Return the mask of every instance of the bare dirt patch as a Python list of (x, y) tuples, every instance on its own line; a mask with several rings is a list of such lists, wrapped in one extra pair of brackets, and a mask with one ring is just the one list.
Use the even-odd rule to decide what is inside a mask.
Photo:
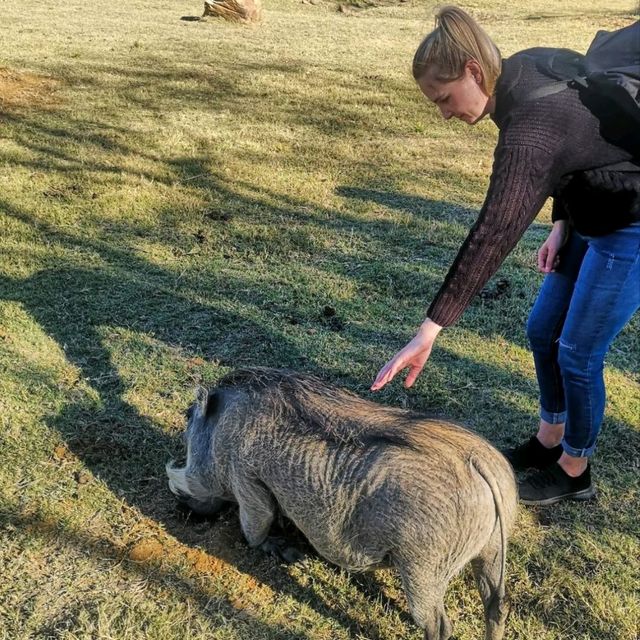
[(188, 560), (197, 573), (213, 575), (222, 573), (230, 568), (228, 566), (223, 560), (209, 555), (202, 551), (193, 549), (187, 549), (185, 553)]
[(151, 539), (153, 540), (144, 540), (137, 543), (129, 552), (129, 559), (137, 563), (145, 563), (157, 560), (162, 557), (164, 550), (163, 546), (159, 541)]
[(4, 67), (0, 67), (0, 111), (29, 108), (51, 108), (60, 102), (54, 94), (61, 83), (52, 77), (19, 71)]

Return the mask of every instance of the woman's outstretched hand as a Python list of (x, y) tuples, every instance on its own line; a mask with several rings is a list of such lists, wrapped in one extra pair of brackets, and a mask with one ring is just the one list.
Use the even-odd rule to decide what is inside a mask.
[(567, 228), (565, 220), (561, 220), (555, 222), (549, 235), (538, 251), (538, 267), (541, 272), (545, 273), (549, 273), (556, 269), (559, 263), (559, 259), (558, 255), (561, 248), (565, 243), (567, 238)]
[(378, 391), (394, 378), (397, 373), (405, 369), (410, 369), (403, 385), (407, 388), (411, 387), (422, 370), (431, 352), (433, 344), (442, 327), (428, 318), (421, 326), (415, 337), (389, 361), (380, 370), (371, 388), (372, 391)]

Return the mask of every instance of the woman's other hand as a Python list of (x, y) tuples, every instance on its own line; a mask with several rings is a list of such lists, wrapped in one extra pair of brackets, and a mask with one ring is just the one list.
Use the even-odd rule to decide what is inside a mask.
[(541, 272), (545, 273), (549, 273), (557, 268), (559, 261), (558, 255), (561, 248), (565, 243), (567, 238), (567, 224), (565, 220), (560, 220), (555, 222), (549, 235), (538, 251), (538, 267)]
[(372, 391), (378, 391), (394, 378), (397, 373), (405, 369), (410, 369), (403, 385), (407, 388), (411, 387), (422, 370), (430, 355), (433, 344), (442, 327), (428, 318), (421, 326), (415, 337), (389, 361), (380, 370), (371, 388)]

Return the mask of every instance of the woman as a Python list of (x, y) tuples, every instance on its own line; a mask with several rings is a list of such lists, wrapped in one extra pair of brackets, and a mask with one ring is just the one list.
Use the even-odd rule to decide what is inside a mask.
[(528, 504), (549, 504), (565, 499), (587, 500), (594, 495), (589, 463), (603, 418), (605, 399), (603, 361), (610, 344), (640, 305), (640, 159), (634, 147), (638, 133), (607, 97), (577, 86), (537, 99), (531, 93), (553, 81), (545, 70), (552, 55), (559, 59), (571, 52), (539, 48), (526, 50), (503, 61), (496, 46), (472, 18), (456, 7), (445, 7), (438, 12), (435, 30), (422, 41), (413, 60), (413, 75), (422, 93), (439, 107), (444, 119), (455, 117), (473, 125), (489, 114), (500, 130), (490, 184), (481, 212), (450, 269), (416, 336), (379, 371), (371, 390), (383, 388), (400, 370), (409, 369), (404, 385), (410, 387), (420, 373), (442, 328), (453, 324), (514, 247), (550, 195), (554, 198), (552, 231), (538, 252), (538, 269), (547, 274), (527, 325), (540, 391), (540, 421), (536, 435), (518, 447), (504, 452), (516, 470), (533, 468), (539, 470), (519, 485), (521, 499)]

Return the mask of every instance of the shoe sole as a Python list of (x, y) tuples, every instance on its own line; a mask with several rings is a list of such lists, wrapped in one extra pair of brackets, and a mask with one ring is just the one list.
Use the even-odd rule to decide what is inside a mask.
[(553, 504), (563, 500), (586, 501), (593, 499), (596, 494), (595, 488), (593, 486), (578, 492), (565, 494), (541, 500), (528, 500), (520, 497), (520, 503), (527, 505), (535, 505), (544, 506)]

